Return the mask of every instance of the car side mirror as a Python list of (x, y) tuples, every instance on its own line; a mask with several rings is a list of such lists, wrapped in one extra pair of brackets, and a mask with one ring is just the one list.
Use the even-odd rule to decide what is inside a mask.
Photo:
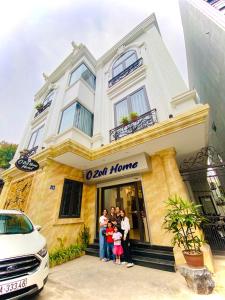
[(35, 225), (35, 229), (38, 231), (40, 231), (42, 227), (39, 225)]

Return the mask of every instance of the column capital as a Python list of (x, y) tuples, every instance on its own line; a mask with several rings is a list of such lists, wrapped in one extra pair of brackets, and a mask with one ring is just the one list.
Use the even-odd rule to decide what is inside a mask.
[(174, 147), (169, 147), (171, 148), (164, 149), (155, 153), (155, 155), (158, 155), (163, 158), (164, 157), (168, 156), (172, 157), (176, 156), (176, 151)]

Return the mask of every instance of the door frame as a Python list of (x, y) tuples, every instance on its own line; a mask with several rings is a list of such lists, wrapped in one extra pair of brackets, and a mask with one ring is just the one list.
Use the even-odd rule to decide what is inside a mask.
[[(144, 242), (144, 233), (143, 226), (141, 229), (141, 225), (143, 222), (142, 218), (141, 220), (140, 208), (138, 198), (138, 183), (140, 181), (143, 198), (145, 212), (146, 214), (146, 208), (144, 194), (141, 180), (139, 180), (137, 181), (133, 181), (119, 184), (106, 186), (97, 188), (97, 210), (96, 212), (97, 216), (96, 221), (97, 219), (96, 226), (96, 237), (98, 234), (98, 223), (99, 217), (98, 215), (99, 211), (100, 211), (101, 214), (103, 209), (104, 209), (104, 191), (108, 189), (116, 188), (117, 190), (117, 198), (120, 198), (120, 188), (124, 186), (133, 185), (135, 189), (135, 201), (138, 213), (137, 212), (138, 222), (138, 228), (140, 235), (140, 242)], [(147, 230), (149, 231), (149, 229), (148, 218), (146, 218), (147, 224)], [(101, 200), (99, 199), (100, 193), (101, 192)], [(99, 210), (99, 205), (101, 209)], [(149, 232), (147, 234), (149, 235)]]

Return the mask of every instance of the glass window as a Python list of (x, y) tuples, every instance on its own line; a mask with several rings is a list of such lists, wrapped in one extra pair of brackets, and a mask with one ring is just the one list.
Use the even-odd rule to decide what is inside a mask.
[(33, 231), (33, 227), (31, 223), (28, 218), (24, 215), (20, 214), (0, 214), (0, 235), (3, 234), (25, 234), (30, 233)]
[(137, 60), (137, 56), (136, 51), (132, 50), (130, 50), (121, 55), (114, 63), (112, 69), (112, 73), (113, 77), (114, 77), (120, 73), (131, 65)]
[(76, 102), (69, 107), (63, 111), (62, 116), (59, 132), (62, 132), (70, 128), (75, 127), (87, 134), (87, 135), (92, 136), (93, 126), (93, 114), (84, 107), (78, 102)]
[(39, 146), (42, 141), (44, 129), (44, 124), (43, 126), (34, 131), (31, 136), (28, 146), (28, 150), (30, 150), (36, 147), (37, 146)]
[(64, 218), (69, 217), (78, 218), (80, 217), (81, 205), (82, 197), (83, 183), (77, 181), (66, 179), (65, 178), (64, 183), (60, 209), (59, 218)]
[(73, 104), (63, 111), (61, 121), (60, 128), (60, 132), (62, 132), (68, 129), (73, 127), (75, 111), (76, 109), (76, 103)]
[(43, 102), (43, 105), (45, 105), (49, 102), (53, 100), (54, 93), (55, 91), (54, 90), (50, 90), (50, 91), (45, 98)]
[(115, 104), (115, 126), (119, 126), (121, 123), (121, 118), (124, 117), (128, 117), (128, 115), (132, 112), (136, 112), (139, 116), (145, 113), (150, 110), (150, 107), (145, 90), (144, 86), (143, 88), (142, 88), (127, 96), (126, 98), (119, 102)]
[(82, 64), (71, 73), (69, 85), (71, 85), (75, 82), (79, 80), (82, 77), (94, 90), (95, 88), (95, 84), (96, 78), (93, 73), (89, 70), (85, 64)]

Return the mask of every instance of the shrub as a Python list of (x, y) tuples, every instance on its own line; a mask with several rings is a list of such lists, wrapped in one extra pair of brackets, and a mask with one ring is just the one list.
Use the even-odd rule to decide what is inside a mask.
[(66, 262), (74, 259), (83, 255), (83, 248), (81, 245), (77, 244), (73, 244), (65, 248), (64, 245), (62, 248), (56, 249), (49, 253), (49, 257), (50, 267), (54, 267), (54, 266), (62, 264)]

